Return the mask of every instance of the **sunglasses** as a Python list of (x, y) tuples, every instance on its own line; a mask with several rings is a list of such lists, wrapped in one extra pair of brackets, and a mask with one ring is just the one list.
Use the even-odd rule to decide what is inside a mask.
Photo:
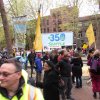
[(9, 76), (14, 74), (20, 71), (15, 71), (17, 72), (11, 73), (3, 72), (2, 74), (0, 71), (0, 77), (2, 75), (4, 77), (9, 77)]

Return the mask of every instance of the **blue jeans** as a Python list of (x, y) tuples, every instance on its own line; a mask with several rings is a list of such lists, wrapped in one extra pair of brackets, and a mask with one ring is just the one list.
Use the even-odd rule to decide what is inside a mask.
[(81, 76), (76, 76), (76, 85), (77, 89), (78, 87), (82, 87), (82, 80)]

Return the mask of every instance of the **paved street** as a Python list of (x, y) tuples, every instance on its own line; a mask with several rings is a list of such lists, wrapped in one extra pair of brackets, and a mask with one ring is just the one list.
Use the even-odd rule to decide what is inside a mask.
[[(75, 85), (73, 85), (72, 94), (73, 98), (75, 98), (75, 100), (94, 100), (93, 96), (91, 95), (93, 95), (92, 92), (92, 88), (91, 84), (88, 84), (86, 83), (89, 78), (88, 67), (89, 66), (84, 65), (83, 70), (83, 87), (79, 89), (77, 89), (76, 90)], [(99, 100), (98, 98), (97, 100)]]
[[(88, 84), (86, 83), (89, 78), (89, 74), (88, 70), (89, 66), (86, 65), (86, 58), (84, 57), (83, 59), (82, 57), (84, 65), (82, 70), (83, 72), (83, 87), (79, 89), (76, 89), (74, 85), (73, 84), (72, 95), (74, 99), (75, 97), (75, 100), (100, 100), (99, 98), (95, 99), (94, 99), (92, 95), (93, 95), (92, 92), (92, 88), (91, 84)], [(98, 95), (98, 97), (99, 97), (99, 96)]]
[[(94, 100), (93, 95), (92, 97), (92, 93), (91, 86), (83, 85), (82, 89), (77, 89), (73, 87), (72, 94), (73, 98), (76, 100)], [(98, 98), (97, 100), (99, 100)]]

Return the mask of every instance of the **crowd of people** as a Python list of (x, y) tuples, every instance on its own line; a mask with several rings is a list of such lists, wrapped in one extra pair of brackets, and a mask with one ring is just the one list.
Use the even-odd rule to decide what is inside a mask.
[[(74, 84), (76, 89), (82, 88), (83, 84), (82, 83), (82, 66), (83, 68), (82, 54), (80, 51), (76, 51), (72, 49), (71, 50), (63, 49), (59, 51), (55, 49), (50, 52), (41, 53), (37, 53), (33, 50), (25, 54), (19, 54), (21, 55), (16, 54), (18, 57), (0, 59), (0, 100), (9, 100), (7, 99), (14, 100), (61, 100), (74, 100), (74, 99), (71, 94), (73, 84)], [(93, 91), (94, 95), (93, 96), (95, 99), (97, 97), (97, 93), (98, 91), (100, 95), (100, 85), (99, 87), (100, 81), (100, 71), (99, 66), (100, 68), (100, 61), (99, 63), (100, 57), (100, 51), (98, 50), (95, 51), (90, 49), (87, 58), (87, 63), (90, 67), (89, 71), (90, 73), (92, 83)], [(25, 58), (24, 67), (22, 67), (22, 61), (19, 56)], [(37, 71), (36, 72), (36, 76), (34, 81), (33, 79), (33, 70)], [(31, 69), (31, 73), (27, 73), (27, 69), (29, 68)], [(39, 90), (42, 89), (43, 89), (43, 94), (42, 96), (42, 92)], [(61, 81), (63, 85), (61, 86), (59, 85), (60, 83)], [(30, 74), (31, 78), (30, 79), (28, 74)], [(28, 63), (29, 60), (29, 65)]]
[(90, 67), (89, 71), (90, 73), (91, 79), (90, 79), (92, 82), (92, 89), (94, 94), (93, 95), (94, 98), (97, 98), (97, 93), (99, 93), (99, 99), (100, 97), (100, 51), (99, 50), (95, 50), (94, 52), (94, 50), (90, 50), (88, 56), (87, 55), (88, 62), (87, 63)]

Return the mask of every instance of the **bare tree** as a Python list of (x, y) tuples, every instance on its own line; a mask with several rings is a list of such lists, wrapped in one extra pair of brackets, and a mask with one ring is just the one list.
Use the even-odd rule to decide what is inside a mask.
[(64, 1), (63, 7), (65, 3), (67, 6), (67, 10), (66, 7), (60, 10), (62, 10), (62, 19), (66, 19), (63, 17), (67, 17), (68, 21), (66, 21), (66, 22), (61, 24), (60, 26), (62, 30), (71, 31), (73, 31), (74, 35), (75, 43), (76, 43), (76, 47), (78, 47), (82, 45), (78, 43), (80, 42), (78, 42), (79, 40), (79, 33), (80, 29), (79, 24), (79, 9), (83, 1), (84, 0), (66, 0), (68, 1)]
[[(100, 51), (100, 30), (99, 25), (100, 27), (100, 21), (98, 17), (100, 16), (99, 14), (100, 10), (100, 0), (88, 0), (89, 5), (93, 7), (94, 10), (90, 11), (94, 13), (93, 14), (95, 17), (94, 22), (95, 20), (96, 25), (95, 23), (96, 27), (95, 25), (96, 29), (96, 49), (99, 49)], [(98, 10), (97, 12), (95, 9), (95, 5), (99, 5)]]
[[(98, 21), (97, 28), (98, 31), (97, 36), (96, 44), (96, 48), (100, 50), (100, 26), (99, 28), (100, 24), (100, 21)], [(99, 13), (100, 11), (100, 0), (97, 0), (97, 1), (99, 5)]]
[(9, 28), (8, 22), (5, 9), (4, 6), (3, 0), (0, 0), (0, 11), (3, 25), (5, 36), (7, 47), (7, 49), (10, 55), (12, 52), (12, 45), (10, 37)]

